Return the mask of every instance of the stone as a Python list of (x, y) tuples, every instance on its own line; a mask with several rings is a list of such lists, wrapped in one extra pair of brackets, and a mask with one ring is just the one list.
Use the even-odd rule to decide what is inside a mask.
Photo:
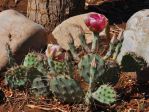
[[(68, 44), (69, 38), (72, 38), (69, 36), (72, 36), (74, 41), (75, 46), (78, 47), (80, 46), (80, 42), (79, 37), (80, 34), (85, 33), (85, 38), (86, 36), (87, 43), (91, 43), (92, 41), (93, 35), (93, 31), (92, 33), (86, 25), (85, 26), (84, 19), (89, 13), (85, 13), (87, 14), (83, 14), (71, 17), (68, 19), (64, 21), (53, 30), (52, 34), (55, 39), (60, 46), (64, 49), (67, 50), (69, 49)], [(105, 34), (105, 30), (103, 30), (100, 34), (100, 36), (104, 36), (102, 37), (108, 36)]]
[(126, 28), (122, 35), (124, 39), (123, 41), (121, 50), (117, 58), (118, 63), (121, 64), (122, 57), (126, 54), (125, 53), (129, 52), (133, 52), (138, 56), (142, 57), (147, 63), (148, 65), (149, 63), (149, 9), (145, 9), (135, 13), (128, 21), (126, 25)]
[(6, 48), (6, 43), (8, 43), (9, 44), (12, 51), (17, 62), (20, 62), (24, 56), (28, 51), (36, 50), (39, 51), (44, 47), (46, 46), (47, 40), (47, 35), (45, 29), (40, 25), (33, 22), (20, 13), (14, 10), (6, 10), (2, 12), (0, 12), (0, 70), (4, 68), (8, 62), (8, 54)]

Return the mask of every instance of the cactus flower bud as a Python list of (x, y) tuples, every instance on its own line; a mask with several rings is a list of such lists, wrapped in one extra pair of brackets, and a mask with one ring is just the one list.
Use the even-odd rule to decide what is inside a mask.
[(108, 22), (108, 20), (104, 15), (95, 13), (92, 13), (88, 15), (85, 19), (85, 23), (90, 30), (94, 32), (100, 32), (107, 26)]
[(45, 52), (47, 57), (51, 57), (51, 58), (61, 61), (59, 60), (64, 60), (64, 56), (65, 56), (63, 52), (63, 50), (59, 45), (53, 44), (48, 44), (48, 46), (46, 50), (46, 52)]

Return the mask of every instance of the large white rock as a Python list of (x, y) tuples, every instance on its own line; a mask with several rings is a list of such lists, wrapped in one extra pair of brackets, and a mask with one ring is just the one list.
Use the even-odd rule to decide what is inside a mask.
[(126, 25), (126, 29), (123, 34), (124, 41), (123, 42), (120, 54), (118, 56), (117, 60), (120, 64), (122, 59), (122, 58), (125, 53), (128, 52), (134, 52), (139, 56), (143, 57), (149, 65), (149, 9), (145, 9), (143, 10), (142, 10), (134, 14), (128, 21)]
[(46, 33), (44, 29), (41, 25), (35, 23), (30, 20), (23, 15), (18, 12), (14, 10), (5, 10), (7, 11), (0, 12), (0, 70), (4, 67), (5, 67), (8, 62), (8, 58), (6, 48), (6, 44), (7, 42), (10, 46), (17, 60), (17, 61), (22, 59), (23, 56), (30, 50), (41, 50), (46, 44)]

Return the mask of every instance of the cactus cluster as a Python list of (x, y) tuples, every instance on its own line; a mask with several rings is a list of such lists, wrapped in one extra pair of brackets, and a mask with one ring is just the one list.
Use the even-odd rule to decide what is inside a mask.
[[(117, 94), (113, 87), (109, 83), (115, 84), (118, 81), (119, 77), (120, 70), (131, 72), (138, 71), (147, 66), (147, 64), (144, 60), (133, 53), (128, 53), (123, 56), (122, 60), (121, 65), (118, 65), (115, 60), (119, 54), (122, 43), (122, 38), (113, 37), (110, 43), (109, 51), (107, 53), (104, 58), (98, 54), (100, 45), (99, 41), (100, 41), (99, 33), (104, 30), (108, 30), (108, 21), (103, 15), (97, 14), (91, 14), (85, 24), (92, 30), (94, 35), (93, 40), (91, 46), (88, 45), (85, 38), (85, 34), (83, 33), (79, 36), (81, 46), (85, 52), (78, 53), (79, 50), (75, 47), (73, 38), (71, 34), (68, 42), (69, 50), (67, 51), (63, 50), (59, 45), (53, 45), (53, 47), (51, 43), (46, 51), (47, 58), (37, 53), (33, 52), (28, 53), (25, 57), (22, 65), (18, 66), (15, 66), (9, 46), (7, 46), (7, 49), (9, 57), (9, 65), (13, 67), (8, 70), (5, 74), (5, 82), (13, 89), (17, 89), (24, 88), (28, 87), (31, 94), (37, 97), (44, 96), (46, 97), (52, 95), (60, 101), (66, 103), (74, 104), (75, 103), (79, 103), (85, 100), (86, 103), (90, 105), (95, 101), (99, 102), (105, 105), (110, 105), (116, 102), (117, 98)], [(84, 90), (82, 82), (88, 85), (88, 91)], [(78, 71), (75, 71), (77, 67)], [(79, 55), (82, 53), (83, 55)]]
[[(48, 62), (50, 66), (50, 71), (57, 74), (50, 80), (50, 89), (55, 96), (57, 98), (62, 102), (70, 103), (74, 103), (82, 101), (84, 99), (88, 100), (92, 99), (92, 92), (96, 90), (100, 83), (101, 84), (110, 82), (116, 82), (118, 78), (119, 67), (114, 63), (106, 62), (108, 61), (101, 58), (96, 52), (95, 54), (96, 50), (98, 53), (99, 45), (99, 34), (96, 32), (94, 32), (94, 37), (91, 50), (90, 47), (87, 45), (84, 34), (80, 35), (80, 40), (81, 46), (86, 52), (86, 54), (80, 58), (78, 53), (77, 52), (77, 48), (75, 47), (73, 38), (71, 38), (71, 34), (70, 33), (70, 38), (68, 43), (69, 49), (70, 52), (73, 58), (74, 59), (71, 59), (65, 58), (64, 61), (58, 61), (53, 58), (55, 52), (52, 52), (50, 53), (52, 57), (48, 57)], [(85, 96), (83, 91), (79, 84), (78, 83), (74, 78), (72, 73), (74, 69), (73, 61), (73, 60), (77, 61), (79, 74), (82, 79), (89, 84), (89, 89), (85, 98), (82, 97)], [(94, 65), (92, 62), (94, 59), (96, 63), (95, 65), (97, 66), (93, 67), (91, 66), (91, 62)], [(56, 50), (57, 52), (59, 51), (57, 50)], [(92, 54), (91, 52), (92, 50)]]
[[(48, 70), (52, 71), (52, 69), (58, 75), (50, 76), (53, 77), (49, 79), (47, 75), (44, 74), (43, 70), (45, 70), (43, 64), (44, 66), (43, 61), (40, 61), (35, 53), (30, 53), (25, 57), (23, 65), (11, 68), (11, 69), (7, 71), (5, 75), (5, 79), (7, 83), (10, 87), (15, 89), (17, 88), (24, 87), (24, 88), (28, 86), (31, 94), (32, 94), (37, 97), (42, 96), (49, 96), (52, 94), (59, 100), (62, 102), (67, 103), (79, 103), (85, 100), (90, 100), (94, 99), (102, 103), (108, 104), (113, 103), (112, 96), (102, 96), (103, 94), (99, 95), (105, 98), (105, 103), (101, 100), (99, 100), (99, 96), (97, 98), (94, 94), (96, 91), (96, 96), (99, 90), (95, 91), (98, 86), (95, 87), (94, 84), (96, 83), (100, 84), (104, 82), (108, 82), (106, 78), (107, 77), (113, 80), (112, 78), (113, 76), (112, 74), (110, 78), (110, 75), (111, 71), (107, 72), (107, 68), (112, 71), (115, 66), (112, 66), (113, 64), (110, 66), (107, 66), (105, 60), (102, 59), (98, 54), (94, 54), (90, 53), (82, 57), (78, 65), (80, 76), (90, 85), (89, 90), (85, 96), (86, 93), (80, 85), (76, 79), (74, 79), (74, 73), (73, 75), (74, 68), (72, 56), (67, 52), (65, 56), (65, 60), (63, 61), (59, 61), (48, 58), (48, 61), (51, 61), (49, 65), (51, 64), (50, 69)], [(111, 98), (111, 100), (107, 100), (106, 97)], [(118, 71), (113, 71), (113, 73), (117, 72)], [(40, 66), (43, 69), (39, 69)], [(108, 75), (105, 74), (107, 73)]]
[[(89, 51), (91, 51), (87, 45), (84, 37), (79, 37), (82, 42), (82, 46), (85, 50), (87, 54), (83, 56), (78, 58), (78, 55), (76, 51), (77, 51), (74, 45), (73, 46), (74, 42), (70, 42), (70, 51), (65, 52), (65, 56), (64, 60), (57, 60), (57, 58), (52, 53), (56, 53), (54, 52), (49, 54), (53, 57), (48, 57), (47, 60), (49, 68), (47, 70), (47, 66), (39, 55), (33, 52), (26, 54), (22, 67), (25, 69), (23, 73), (21, 70), (14, 69), (15, 73), (11, 75), (7, 73), (9, 75), (6, 75), (6, 79), (9, 85), (13, 88), (15, 88), (21, 85), (25, 87), (27, 83), (28, 85), (29, 83), (30, 92), (36, 96), (48, 96), (52, 93), (58, 99), (62, 102), (69, 103), (79, 103), (83, 101), (88, 99), (95, 99), (98, 101), (102, 101), (97, 99), (99, 98), (92, 97), (92, 93), (99, 87), (99, 84), (106, 83), (110, 81), (112, 82), (112, 81), (116, 79), (118, 75), (117, 74), (118, 72), (117, 67), (115, 64), (111, 63), (110, 64), (96, 53), (92, 53)], [(79, 71), (79, 75), (89, 84), (89, 89), (86, 96), (85, 98), (85, 92), (78, 82), (80, 82), (75, 79), (74, 74), (74, 65), (76, 62), (72, 60), (77, 60), (78, 67)], [(50, 76), (53, 78), (49, 79), (47, 75), (47, 72), (57, 74)], [(113, 100), (108, 101), (111, 103), (112, 101)], [(22, 80), (21, 76), (22, 78), (23, 76), (23, 82)], [(95, 44), (97, 41), (93, 43)], [(17, 80), (16, 82), (16, 78), (17, 76)], [(16, 72), (19, 71), (20, 73)]]
[[(17, 88), (22, 86), (25, 87), (28, 83), (31, 93), (37, 96), (48, 96), (52, 93), (58, 99), (62, 102), (69, 103), (79, 103), (85, 100), (89, 102), (90, 104), (91, 100), (96, 100), (101, 103), (110, 105), (116, 101), (117, 96), (115, 91), (110, 85), (106, 85), (105, 83), (112, 83), (118, 81), (119, 66), (114, 61), (110, 60), (105, 60), (98, 54), (99, 46), (99, 34), (104, 28), (98, 28), (99, 31), (94, 31), (94, 36), (91, 48), (87, 45), (84, 34), (80, 35), (80, 40), (81, 46), (85, 51), (85, 55), (80, 57), (74, 44), (73, 38), (70, 38), (69, 43), (68, 41), (69, 51), (65, 51), (65, 57), (63, 57), (63, 50), (57, 45), (54, 46), (50, 45), (46, 51), (47, 59), (45, 59), (37, 53), (33, 52), (29, 53), (26, 55), (22, 65), (9, 70), (6, 72), (5, 77), (6, 81), (11, 88)], [(88, 92), (84, 91), (81, 85), (81, 81), (77, 81), (77, 79), (74, 74), (75, 67), (78, 68), (79, 76), (82, 78), (84, 82), (89, 84)], [(116, 53), (114, 57), (116, 57), (119, 51), (120, 47), (115, 46), (110, 48), (112, 53), (109, 53), (111, 56), (114, 50)], [(106, 18), (105, 23), (99, 24), (105, 27), (108, 25)], [(50, 74), (50, 78), (48, 78), (48, 73)], [(98, 15), (99, 17), (103, 15)], [(100, 85), (104, 83), (105, 85)]]

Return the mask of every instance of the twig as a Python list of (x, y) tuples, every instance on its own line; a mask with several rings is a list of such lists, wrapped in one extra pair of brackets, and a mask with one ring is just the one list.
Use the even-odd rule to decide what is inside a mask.
[(50, 108), (38, 106), (29, 104), (27, 105), (26, 106), (32, 109), (36, 109), (48, 111), (54, 110), (58, 110), (62, 112), (69, 112), (67, 111), (66, 111), (57, 107), (53, 108)]

